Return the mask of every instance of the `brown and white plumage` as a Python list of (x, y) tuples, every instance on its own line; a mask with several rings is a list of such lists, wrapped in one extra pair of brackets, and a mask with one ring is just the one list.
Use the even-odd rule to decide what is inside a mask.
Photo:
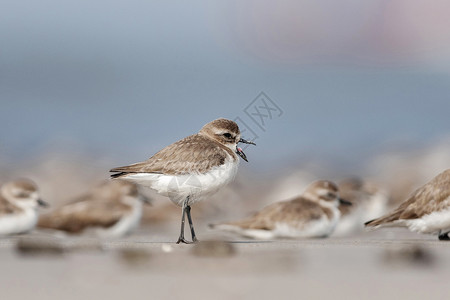
[(143, 173), (150, 173), (170, 175), (201, 174), (207, 172), (213, 168), (224, 164), (226, 159), (230, 156), (233, 160), (237, 160), (237, 157), (232, 150), (220, 143), (216, 142), (212, 143), (210, 139), (205, 136), (199, 134), (195, 134), (187, 137), (164, 148), (146, 161), (122, 167), (113, 168), (110, 172), (120, 172), (111, 176), (114, 178), (123, 178), (130, 174)]
[(231, 181), (236, 174), (239, 163), (238, 154), (247, 159), (237, 144), (241, 140), (239, 128), (235, 122), (225, 119), (217, 119), (207, 124), (196, 134), (189, 136), (166, 147), (145, 161), (127, 166), (113, 168), (110, 172), (117, 172), (110, 177), (128, 180), (152, 188), (162, 195), (167, 196), (177, 205), (182, 206), (185, 199), (189, 196), (189, 205), (210, 195)]
[(312, 183), (302, 195), (292, 200), (279, 202), (267, 206), (260, 211), (249, 217), (243, 220), (214, 225), (211, 228), (227, 231), (235, 232), (245, 236), (260, 239), (269, 239), (279, 237), (325, 237), (332, 233), (339, 219), (340, 213), (338, 207), (341, 202), (348, 204), (347, 202), (339, 198), (338, 189), (334, 183), (322, 180)]
[(110, 176), (131, 181), (150, 188), (162, 195), (169, 197), (173, 203), (182, 207), (182, 229), (178, 242), (187, 242), (184, 238), (184, 218), (186, 213), (190, 224), (193, 241), (197, 241), (195, 235), (190, 214), (190, 205), (211, 195), (230, 182), (236, 175), (239, 163), (238, 155), (247, 160), (243, 151), (236, 146), (240, 142), (253, 144), (242, 139), (238, 125), (233, 121), (221, 118), (204, 125), (198, 133), (187, 137), (166, 147), (145, 161), (127, 166), (110, 169), (117, 173)]
[(38, 217), (37, 207), (40, 205), (45, 206), (46, 204), (39, 197), (38, 189), (35, 183), (27, 179), (16, 180), (8, 182), (1, 186), (0, 191), (0, 235), (8, 235), (28, 232), (35, 227)]
[(446, 239), (447, 234), (450, 230), (450, 169), (441, 173), (435, 177), (429, 182), (417, 190), (404, 202), (396, 209), (392, 212), (384, 216), (366, 223), (366, 226), (375, 228), (389, 226), (393, 226), (406, 227), (412, 231), (422, 233), (438, 234), (441, 239)]
[(373, 182), (359, 178), (350, 178), (342, 180), (338, 183), (339, 193), (341, 197), (351, 202), (353, 206), (340, 206), (341, 217), (337, 226), (332, 236), (344, 236), (355, 233), (364, 229), (364, 222), (367, 220), (372, 219), (386, 212), (386, 210), (389, 199), (388, 192)]
[(59, 230), (74, 234), (82, 233), (87, 230), (94, 231), (98, 236), (107, 238), (120, 237), (130, 233), (139, 223), (142, 213), (142, 200), (146, 200), (140, 194), (137, 187), (133, 184), (128, 182), (118, 180), (106, 182), (95, 188), (87, 194), (61, 207), (56, 209), (52, 212), (41, 216), (38, 223), (38, 227), (42, 228)]

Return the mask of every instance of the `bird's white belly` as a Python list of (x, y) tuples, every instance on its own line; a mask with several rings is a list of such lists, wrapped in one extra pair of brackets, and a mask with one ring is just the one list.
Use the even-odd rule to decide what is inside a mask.
[(6, 235), (24, 233), (29, 231), (33, 229), (37, 223), (38, 217), (36, 210), (32, 209), (27, 209), (22, 212), (14, 214), (1, 216), (0, 219), (0, 235)]
[(380, 193), (377, 194), (373, 196), (372, 196), (370, 200), (365, 206), (362, 213), (361, 214), (362, 218), (362, 222), (361, 226), (364, 227), (362, 224), (368, 221), (379, 217), (385, 214), (387, 210), (388, 200), (388, 196), (384, 194)]
[(331, 220), (324, 214), (320, 219), (312, 220), (302, 228), (297, 228), (281, 222), (276, 224), (274, 232), (275, 236), (282, 237), (301, 238), (324, 237), (329, 236), (334, 230), (337, 224), (339, 217), (340, 216), (336, 215), (341, 213), (338, 211), (333, 214)]
[(381, 193), (376, 194), (366, 201), (362, 201), (352, 205), (356, 206), (350, 213), (341, 217), (332, 235), (340, 237), (349, 235), (358, 232), (363, 231), (364, 227), (364, 223), (370, 220), (377, 218), (382, 215), (386, 212), (387, 206), (388, 197)]
[(450, 231), (450, 208), (445, 210), (437, 212), (432, 213), (424, 216), (419, 219), (407, 220), (404, 221), (405, 225), (412, 231), (422, 233), (428, 233), (437, 234), (441, 230), (444, 232)]
[(133, 207), (131, 212), (126, 216), (122, 217), (117, 223), (107, 229), (103, 228), (99, 228), (95, 231), (97, 235), (102, 238), (117, 238), (122, 237), (128, 234), (135, 228), (139, 225), (142, 215), (142, 203), (140, 202), (134, 201)]
[(206, 173), (202, 174), (174, 175), (170, 175), (147, 173), (130, 174), (122, 178), (154, 189), (160, 194), (168, 197), (176, 204), (181, 206), (183, 201), (189, 196), (190, 198), (189, 204), (192, 204), (216, 192), (222, 187), (232, 181), (238, 171), (239, 160), (228, 159), (223, 165), (213, 168)]
[(335, 228), (339, 220), (340, 214), (339, 210), (337, 208), (333, 208), (333, 213), (331, 218), (328, 218), (325, 214), (320, 218), (316, 220), (312, 220), (302, 226), (298, 226), (281, 221), (277, 222), (272, 230), (254, 229), (243, 229), (237, 226), (225, 224), (216, 226), (216, 229), (235, 232), (247, 237), (264, 240), (264, 239), (283, 238), (302, 238), (325, 237), (330, 235)]

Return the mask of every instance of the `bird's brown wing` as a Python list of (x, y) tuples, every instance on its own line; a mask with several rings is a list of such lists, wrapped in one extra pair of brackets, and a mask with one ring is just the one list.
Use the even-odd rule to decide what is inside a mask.
[(38, 227), (61, 230), (73, 233), (78, 233), (89, 227), (108, 227), (113, 225), (119, 221), (124, 216), (130, 212), (131, 208), (130, 206), (118, 202), (99, 200), (101, 201), (77, 201), (59, 208), (48, 214), (44, 214), (39, 218)]
[(22, 210), (8, 201), (0, 194), (0, 215), (9, 214), (16, 212)]
[(435, 211), (439, 211), (449, 207), (449, 200), (450, 195), (449, 182), (448, 180), (437, 180), (427, 184), (421, 188), (415, 191), (413, 195), (405, 202), (399, 208), (402, 212), (399, 217), (401, 219), (412, 219), (419, 218), (423, 216), (431, 213)]
[(198, 134), (196, 134), (185, 138), (168, 146), (157, 153), (146, 161), (130, 165), (111, 169), (110, 172), (118, 172), (110, 176), (114, 178), (118, 178), (131, 173), (157, 173), (171, 175), (181, 175), (191, 173), (205, 173), (213, 167), (224, 164), (227, 156), (227, 152), (232, 154), (232, 151), (224, 146)]
[(237, 226), (246, 229), (253, 229), (270, 230), (274, 229), (276, 224), (281, 222), (289, 224), (296, 227), (301, 228), (310, 220), (319, 219), (323, 216), (324, 211), (315, 203), (307, 199), (301, 198), (297, 198), (297, 199), (289, 201), (278, 202), (265, 207), (265, 208), (246, 219), (239, 221), (227, 223), (228, 224)]
[(415, 191), (411, 196), (396, 209), (392, 213), (365, 223), (366, 226), (376, 226), (390, 223), (399, 220), (407, 220), (420, 218), (435, 211), (439, 211), (449, 207), (450, 205), (450, 200), (448, 200), (450, 196), (450, 190), (448, 187), (449, 183), (449, 179), (444, 173), (439, 175), (431, 181)]

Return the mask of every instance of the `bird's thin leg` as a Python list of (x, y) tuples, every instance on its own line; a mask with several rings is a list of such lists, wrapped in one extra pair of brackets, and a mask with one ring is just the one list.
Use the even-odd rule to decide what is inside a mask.
[(191, 215), (191, 207), (189, 205), (186, 207), (186, 211), (190, 228), (191, 232), (192, 241), (193, 241), (194, 243), (199, 241), (198, 240), (196, 237), (192, 220)]
[(448, 232), (441, 233), (443, 232), (441, 231), (439, 231), (439, 240), (446, 240), (446, 241), (450, 240), (450, 238), (448, 234), (450, 233)]
[(189, 197), (187, 197), (183, 202), (182, 209), (182, 213), (181, 228), (180, 235), (177, 242), (175, 243), (179, 244), (180, 242), (188, 244), (192, 242), (188, 242), (184, 237), (184, 232), (185, 216), (187, 208), (187, 204), (189, 200)]

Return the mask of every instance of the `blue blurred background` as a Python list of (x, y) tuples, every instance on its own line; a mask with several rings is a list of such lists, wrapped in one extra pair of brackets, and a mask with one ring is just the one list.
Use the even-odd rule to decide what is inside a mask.
[[(241, 118), (258, 134), (258, 147), (246, 149), (250, 168), (274, 168), (278, 165), (291, 165), (292, 161), (312, 157), (356, 166), (376, 153), (392, 147), (420, 148), (447, 138), (449, 133), (450, 89), (450, 2), (441, 0), (430, 3), (418, 0), (400, 1), (271, 1), (92, 1), (2, 1), (0, 5), (0, 126), (1, 130), (0, 158), (10, 164), (51, 151), (69, 151), (87, 153), (99, 158), (106, 157), (119, 165), (144, 160), (166, 145), (199, 130), (204, 124), (218, 117)], [(262, 90), (284, 111), (282, 115), (267, 122), (265, 131), (261, 131), (243, 111)]]
[[(108, 178), (110, 168), (145, 160), (165, 146), (199, 130), (206, 123), (220, 117), (239, 120), (246, 138), (257, 136), (257, 146), (244, 149), (250, 163), (242, 162), (236, 179), (207, 201), (196, 203), (192, 214), (202, 242), (217, 235), (207, 232), (207, 224), (240, 219), (273, 202), (297, 197), (316, 178), (337, 181), (356, 176), (371, 188), (371, 203), (363, 192), (353, 211), (361, 232), (363, 223), (402, 203), (413, 191), (450, 166), (450, 0), (282, 0), (164, 1), (124, 0), (0, 0), (0, 184), (24, 176), (38, 183), (42, 198), (52, 205), (50, 210), (80, 197)], [(159, 243), (172, 241), (179, 229), (180, 209), (164, 197), (143, 189), (154, 200), (152, 206), (144, 209), (141, 229), (133, 238), (105, 244), (77, 238), (64, 242), (60, 235), (37, 232), (34, 237), (42, 238), (42, 243), (28, 242), (33, 258), (15, 254), (16, 238), (0, 240), (1, 282), (3, 299), (116, 299), (147, 294), (155, 299), (181, 297), (226, 299), (248, 294), (274, 298), (284, 294), (322, 295), (351, 299), (351, 294), (379, 299), (441, 298), (448, 283), (448, 250), (438, 246), (436, 237), (385, 231), (355, 234), (346, 240), (263, 243), (236, 242), (231, 249), (239, 250), (233, 259), (222, 255), (223, 245), (190, 250)], [(276, 111), (261, 128), (246, 114), (257, 108), (263, 91), (283, 113)], [(54, 235), (56, 243), (43, 239)]]

